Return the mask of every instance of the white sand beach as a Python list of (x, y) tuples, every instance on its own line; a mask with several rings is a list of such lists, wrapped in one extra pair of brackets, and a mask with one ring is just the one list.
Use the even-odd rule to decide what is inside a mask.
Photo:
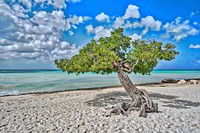
[(66, 133), (75, 132), (85, 133), (83, 132), (98, 133), (139, 133), (137, 132), (148, 133), (158, 132), (165, 133), (200, 133), (200, 84), (192, 85), (188, 84), (184, 85), (170, 84), (159, 84), (161, 85), (137, 86), (140, 88), (146, 89), (154, 102), (158, 102), (159, 106), (159, 113), (148, 113), (147, 118), (138, 117), (139, 112), (135, 111), (128, 114), (128, 116), (118, 115), (113, 115), (110, 117), (106, 117), (113, 106), (124, 101), (129, 101), (131, 100), (122, 87), (94, 90), (89, 90), (71, 91), (42, 94), (31, 94), (16, 96), (12, 96), (0, 97), (0, 132), (4, 133), (9, 132), (16, 132), (20, 133), (33, 132), (40, 132), (42, 133), (47, 132)]

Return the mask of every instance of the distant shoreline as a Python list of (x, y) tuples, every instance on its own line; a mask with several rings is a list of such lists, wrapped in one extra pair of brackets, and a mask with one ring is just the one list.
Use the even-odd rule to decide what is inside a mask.
[[(0, 69), (0, 75), (1, 73), (5, 74), (20, 73), (33, 73), (48, 72), (62, 72), (67, 74), (67, 72), (63, 72), (62, 70), (56, 69)], [(196, 71), (200, 72), (200, 69), (155, 69), (150, 73), (155, 73), (164, 71), (169, 72), (175, 72), (173, 71), (180, 72), (185, 71), (187, 72), (192, 71)], [(87, 72), (89, 73), (84, 73), (87, 74), (94, 74), (96, 73)], [(111, 73), (114, 74), (115, 74), (115, 72)], [(97, 75), (99, 75), (98, 73)]]
[[(38, 71), (63, 71), (59, 69), (0, 69), (0, 71), (35, 71), (33, 70)], [(155, 70), (167, 70), (172, 71), (170, 70), (175, 70), (179, 71), (180, 70), (180, 71), (189, 70), (200, 70), (200, 69), (154, 69)]]
[[(100, 90), (112, 88), (120, 88), (123, 86), (121, 85), (118, 85), (114, 86), (108, 86), (100, 87), (84, 88), (80, 88), (74, 89), (64, 90), (54, 91), (38, 92), (33, 92), (20, 94), (6, 95), (0, 96), (0, 98), (3, 97), (15, 96), (30, 95), (38, 95), (47, 94), (51, 94), (63, 92), (78, 91), (94, 90)], [(137, 86), (148, 86), (161, 85), (159, 86), (164, 87), (165, 84), (178, 84), (176, 83), (169, 83), (155, 82), (151, 82), (153, 83), (148, 83), (134, 84)], [(192, 78), (188, 79), (183, 79), (187, 81), (192, 80), (199, 80), (200, 82), (200, 78)]]

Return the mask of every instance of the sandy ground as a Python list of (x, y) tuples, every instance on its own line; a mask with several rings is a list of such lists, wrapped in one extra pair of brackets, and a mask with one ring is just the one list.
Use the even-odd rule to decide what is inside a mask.
[(174, 84), (172, 85), (167, 84), (163, 85), (139, 86), (139, 88), (147, 89), (153, 101), (159, 103), (159, 113), (148, 113), (147, 119), (138, 117), (139, 112), (135, 111), (131, 112), (128, 116), (116, 115), (110, 117), (106, 117), (112, 106), (122, 102), (131, 100), (127, 95), (123, 88), (112, 88), (100, 90), (92, 90), (76, 91), (60, 92), (49, 94), (32, 94), (16, 96), (0, 97), (0, 132), (4, 133), (9, 132), (17, 132), (21, 133), (32, 132), (51, 132), (62, 133), (60, 132), (68, 133), (72, 132), (74, 133), (78, 132), (82, 133), (86, 132), (107, 133), (136, 133), (140, 132), (147, 133), (159, 132), (164, 133), (200, 133), (200, 84), (196, 85), (180, 85)]

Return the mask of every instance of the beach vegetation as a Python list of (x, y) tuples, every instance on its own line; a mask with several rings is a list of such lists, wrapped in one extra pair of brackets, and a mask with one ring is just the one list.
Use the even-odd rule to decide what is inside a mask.
[(69, 73), (76, 73), (77, 75), (87, 73), (85, 72), (90, 72), (98, 74), (109, 74), (114, 72), (118, 74), (120, 82), (132, 99), (134, 101), (131, 103), (123, 103), (120, 108), (116, 108), (110, 112), (118, 114), (120, 113), (124, 114), (128, 111), (136, 109), (140, 110), (139, 116), (145, 117), (147, 111), (153, 112), (158, 111), (157, 104), (153, 103), (148, 94), (146, 90), (142, 89), (138, 89), (132, 82), (128, 75), (128, 74), (132, 73), (145, 75), (149, 75), (157, 65), (160, 60), (164, 60), (168, 61), (173, 60), (178, 53), (175, 49), (176, 47), (174, 44), (168, 43), (164, 45), (163, 43), (155, 40), (138, 40), (132, 41), (130, 37), (123, 34), (123, 28), (119, 28), (111, 32), (111, 36), (107, 37), (101, 38), (97, 41), (93, 39), (80, 50), (78, 54), (75, 55), (69, 59), (64, 58), (64, 59), (55, 60), (55, 63), (58, 68)]

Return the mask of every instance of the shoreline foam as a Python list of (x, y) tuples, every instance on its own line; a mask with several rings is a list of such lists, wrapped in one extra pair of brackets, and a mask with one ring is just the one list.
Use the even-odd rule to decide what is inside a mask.
[[(115, 86), (108, 86), (100, 87), (84, 88), (80, 88), (74, 89), (64, 90), (52, 91), (36, 92), (25, 93), (19, 94), (12, 94), (4, 95), (0, 96), (0, 97), (15, 96), (25, 95), (36, 94), (49, 94), (63, 92), (73, 91), (88, 90), (99, 90), (111, 88), (118, 88), (122, 87), (121, 85), (117, 85)], [(176, 83), (169, 83), (155, 82), (151, 82), (153, 83), (148, 83), (134, 84), (137, 86), (155, 86), (155, 85), (163, 87), (167, 85), (176, 85)], [(189, 79), (183, 79), (186, 80), (188, 82), (190, 80), (198, 80), (198, 81), (200, 85), (200, 78), (191, 78)]]

